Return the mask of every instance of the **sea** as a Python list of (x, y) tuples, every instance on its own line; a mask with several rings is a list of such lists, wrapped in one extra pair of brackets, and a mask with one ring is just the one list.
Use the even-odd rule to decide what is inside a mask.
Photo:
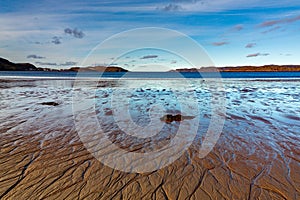
[(53, 72), (33, 71), (35, 72), (29, 71), (0, 71), (0, 77), (7, 78), (42, 78), (60, 78), (73, 79), (77, 77), (88, 78), (131, 78), (135, 79), (144, 78), (152, 79), (171, 78), (171, 79), (176, 78), (251, 78), (260, 79), (293, 78), (300, 78), (300, 72), (222, 72), (218, 73), (210, 72), (180, 72), (182, 73), (174, 72), (107, 72), (103, 73), (91, 72), (79, 72), (81, 73), (73, 72)]

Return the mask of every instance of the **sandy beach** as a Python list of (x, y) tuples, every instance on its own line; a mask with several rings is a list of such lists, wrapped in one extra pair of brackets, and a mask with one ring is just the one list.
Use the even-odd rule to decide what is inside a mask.
[[(226, 121), (221, 135), (213, 149), (205, 158), (199, 158), (197, 152), (203, 136), (209, 122), (209, 112), (206, 108), (208, 93), (196, 80), (192, 91), (199, 95), (199, 107), (203, 108), (200, 120), (203, 125), (200, 129), (191, 146), (173, 163), (163, 168), (152, 172), (142, 173), (126, 173), (106, 166), (96, 159), (85, 147), (78, 134), (74, 123), (72, 93), (74, 81), (70, 80), (24, 80), (2, 79), (0, 83), (0, 144), (1, 148), (0, 159), (0, 199), (214, 199), (283, 199), (296, 200), (300, 198), (300, 100), (300, 80), (228, 80), (224, 82), (227, 103)], [(169, 102), (168, 108), (174, 110), (178, 109), (175, 101), (170, 100), (169, 87), (164, 88), (152, 89), (150, 80), (143, 83), (143, 88), (135, 88), (132, 103), (132, 115), (141, 126), (148, 121), (141, 120), (147, 113), (146, 109), (153, 103), (151, 99), (159, 99), (162, 103)], [(99, 83), (96, 95), (96, 111), (99, 120), (103, 122), (103, 126), (110, 130), (108, 118), (113, 114), (105, 108), (111, 88), (125, 87), (135, 85), (134, 81), (126, 81), (121, 82), (105, 81)], [(143, 152), (165, 145), (164, 140), (173, 139), (166, 132), (177, 126), (177, 121), (166, 125), (165, 134), (152, 143), (135, 143), (118, 135), (118, 131), (111, 132), (110, 136), (115, 143), (119, 142), (121, 146), (129, 151)], [(148, 103), (144, 108), (142, 104), (145, 97)]]

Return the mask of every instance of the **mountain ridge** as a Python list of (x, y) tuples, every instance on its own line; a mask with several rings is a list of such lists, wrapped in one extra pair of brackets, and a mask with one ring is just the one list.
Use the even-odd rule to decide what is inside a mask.
[(275, 65), (271, 64), (273, 65), (253, 66), (247, 66), (227, 67), (211, 67), (193, 68), (181, 68), (169, 71), (172, 72), (296, 72), (300, 71), (300, 65)]
[[(108, 66), (110, 67), (103, 66), (99, 66), (77, 67), (72, 67), (68, 69), (56, 69), (37, 67), (30, 63), (14, 63), (6, 59), (0, 57), (0, 71), (45, 71), (68, 72), (79, 72), (77, 71), (84, 72), (129, 72), (129, 70), (116, 66)], [(270, 64), (272, 65), (254, 66), (247, 66), (225, 67), (212, 67), (190, 68), (181, 68), (168, 71), (170, 72), (300, 72), (300, 65), (280, 65)]]
[(114, 66), (104, 67), (106, 66), (100, 66), (90, 67), (92, 66), (86, 67), (72, 67), (68, 69), (59, 69), (61, 70), (48, 68), (37, 67), (32, 64), (28, 63), (14, 63), (6, 59), (0, 57), (0, 71), (47, 71), (66, 72), (70, 72), (68, 71), (75, 72), (79, 72), (77, 71), (84, 72), (125, 72), (129, 71), (125, 69), (120, 67)]

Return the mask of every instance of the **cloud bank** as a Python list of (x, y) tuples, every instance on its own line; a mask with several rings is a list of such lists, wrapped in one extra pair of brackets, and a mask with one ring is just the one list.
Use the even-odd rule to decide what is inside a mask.
[(260, 24), (259, 27), (269, 27), (274, 26), (280, 24), (286, 24), (295, 22), (300, 20), (300, 15), (297, 16), (283, 19), (275, 20), (266, 21)]
[(35, 62), (35, 64), (46, 66), (73, 66), (77, 64), (77, 62), (69, 61), (68, 61), (64, 63), (47, 62)]

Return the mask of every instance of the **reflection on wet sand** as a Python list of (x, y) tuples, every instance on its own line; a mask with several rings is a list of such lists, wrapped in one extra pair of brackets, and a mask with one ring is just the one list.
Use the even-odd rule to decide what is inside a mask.
[[(226, 91), (227, 105), (226, 121), (222, 134), (212, 152), (202, 159), (198, 158), (197, 153), (210, 119), (210, 113), (206, 110), (208, 102), (204, 100), (210, 97), (205, 87), (195, 81), (194, 92), (200, 97), (199, 104), (202, 109), (199, 132), (192, 145), (180, 158), (170, 165), (154, 172), (138, 174), (121, 172), (103, 165), (88, 152), (80, 140), (74, 125), (72, 107), (72, 81), (58, 80), (41, 80), (37, 81), (3, 80), (0, 84), (0, 128), (0, 144), (1, 148), (0, 161), (0, 198), (7, 199), (41, 199), (45, 198), (56, 199), (197, 199), (300, 199), (300, 137), (299, 133), (300, 93), (300, 81), (244, 81), (228, 80), (224, 82)], [(142, 126), (150, 122), (146, 115), (147, 107), (140, 107), (145, 95), (149, 98), (153, 95), (162, 94), (160, 101), (174, 110), (180, 109), (173, 100), (168, 100), (168, 88), (160, 88), (156, 90), (145, 86), (142, 90), (138, 88), (131, 94), (134, 98), (130, 103), (132, 111), (131, 115), (135, 122)], [(165, 135), (155, 136), (158, 143), (148, 141), (133, 143), (131, 137), (124, 139), (120, 132), (114, 130), (110, 134), (110, 139), (129, 151), (148, 151), (152, 148), (160, 148), (165, 142), (172, 139), (172, 132), (181, 121), (175, 121), (165, 124)], [(109, 93), (109, 88), (134, 86), (134, 81), (128, 82), (101, 81), (98, 85), (96, 93), (91, 92), (91, 98), (96, 96), (97, 102), (96, 106), (98, 119), (108, 119), (113, 113), (106, 109)], [(112, 122), (103, 120), (104, 126), (109, 130)], [(56, 106), (43, 105), (44, 102), (57, 102)], [(143, 116), (146, 121), (139, 121)], [(147, 104), (154, 103), (148, 99)], [(82, 87), (83, 92), (89, 92)]]

